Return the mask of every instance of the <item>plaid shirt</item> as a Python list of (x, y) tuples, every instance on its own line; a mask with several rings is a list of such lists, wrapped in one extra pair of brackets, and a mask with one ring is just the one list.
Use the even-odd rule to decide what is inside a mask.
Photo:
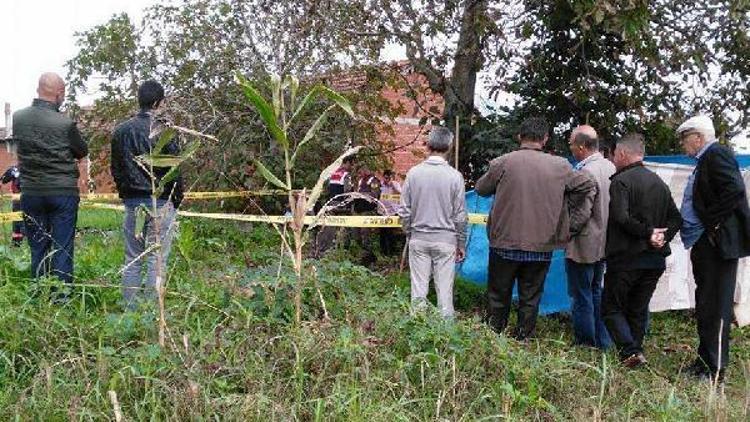
[(552, 252), (536, 252), (519, 250), (515, 250), (492, 248), (493, 250), (500, 258), (513, 261), (524, 262), (536, 262), (551, 261), (552, 257)]

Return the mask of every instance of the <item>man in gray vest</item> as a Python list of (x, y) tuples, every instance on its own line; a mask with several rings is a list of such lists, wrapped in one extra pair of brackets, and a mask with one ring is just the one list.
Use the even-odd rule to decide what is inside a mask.
[(40, 77), (37, 91), (38, 95), (30, 107), (17, 111), (13, 118), (13, 133), (17, 143), (21, 177), (21, 208), (24, 213), (28, 241), (30, 246), (33, 277), (55, 276), (67, 284), (73, 283), (73, 269), (74, 239), (79, 201), (78, 181), (79, 173), (77, 162), (88, 154), (88, 149), (74, 121), (59, 111), (65, 96), (65, 85), (59, 74), (45, 73)]

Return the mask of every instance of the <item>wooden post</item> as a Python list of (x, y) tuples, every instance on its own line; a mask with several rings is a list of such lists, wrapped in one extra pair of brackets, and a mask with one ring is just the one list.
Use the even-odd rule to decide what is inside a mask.
[(460, 129), (459, 120), (459, 116), (456, 116), (455, 143), (454, 141), (455, 147), (455, 168), (458, 169), (459, 167), (459, 137)]

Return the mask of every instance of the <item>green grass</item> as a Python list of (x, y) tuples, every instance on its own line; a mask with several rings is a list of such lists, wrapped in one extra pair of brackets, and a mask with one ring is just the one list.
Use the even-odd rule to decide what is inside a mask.
[(26, 248), (2, 248), (0, 265), (0, 420), (67, 420), (114, 419), (114, 410), (108, 391), (114, 391), (125, 420), (460, 420), (507, 419), (516, 420), (747, 420), (748, 381), (742, 368), (750, 359), (750, 329), (734, 330), (730, 376), (723, 395), (712, 395), (710, 387), (678, 374), (691, 361), (696, 338), (689, 312), (654, 313), (646, 350), (652, 364), (647, 370), (627, 371), (616, 366), (615, 355), (570, 346), (570, 325), (562, 318), (541, 318), (539, 338), (526, 346), (493, 333), (480, 323), (474, 312), (483, 291), (470, 284), (457, 282), (456, 301), (461, 316), (453, 323), (444, 321), (433, 313), (410, 315), (407, 275), (391, 272), (386, 277), (343, 260), (308, 261), (303, 326), (293, 327), (292, 272), (285, 263), (278, 275), (278, 240), (268, 227), (184, 219), (170, 262), (167, 303), (169, 334), (167, 348), (158, 348), (155, 309), (125, 314), (119, 304), (119, 270), (123, 257), (119, 213), (107, 211), (84, 211), (78, 223), (82, 229), (76, 245), (76, 278), (81, 285), (72, 301), (63, 306), (52, 305), (29, 278)]

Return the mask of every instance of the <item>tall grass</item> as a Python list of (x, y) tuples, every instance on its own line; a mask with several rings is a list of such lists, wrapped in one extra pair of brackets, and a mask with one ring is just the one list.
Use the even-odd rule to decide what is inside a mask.
[[(171, 320), (164, 349), (155, 344), (157, 309), (147, 307), (131, 313), (121, 310), (118, 269), (122, 261), (122, 239), (118, 228), (121, 216), (102, 214), (87, 220), (102, 230), (83, 230), (76, 246), (76, 277), (80, 285), (72, 301), (64, 306), (53, 305), (28, 281), (27, 269), (0, 255), (0, 268), (6, 276), (0, 282), (0, 420), (115, 419), (112, 391), (124, 420), (486, 420), (747, 420), (748, 389), (741, 362), (750, 360), (750, 330), (735, 330), (729, 379), (717, 406), (711, 403), (709, 386), (679, 374), (691, 360), (695, 334), (690, 314), (675, 312), (654, 314), (646, 344), (652, 367), (642, 371), (625, 371), (616, 365), (616, 356), (570, 345), (569, 323), (561, 318), (541, 318), (539, 338), (526, 346), (491, 332), (472, 314), (482, 290), (464, 282), (457, 282), (458, 320), (449, 323), (430, 311), (411, 315), (408, 304), (408, 281), (404, 275), (382, 276), (343, 260), (307, 261), (306, 266), (316, 270), (320, 296), (311, 282), (303, 292), (302, 325), (295, 329), (293, 293), (296, 286), (293, 265), (286, 261), (278, 278), (278, 242), (268, 228), (183, 220), (186, 235), (178, 240), (169, 273), (166, 308)], [(322, 296), (329, 318), (323, 318)], [(13, 253), (28, 253), (23, 249), (7, 249)]]

